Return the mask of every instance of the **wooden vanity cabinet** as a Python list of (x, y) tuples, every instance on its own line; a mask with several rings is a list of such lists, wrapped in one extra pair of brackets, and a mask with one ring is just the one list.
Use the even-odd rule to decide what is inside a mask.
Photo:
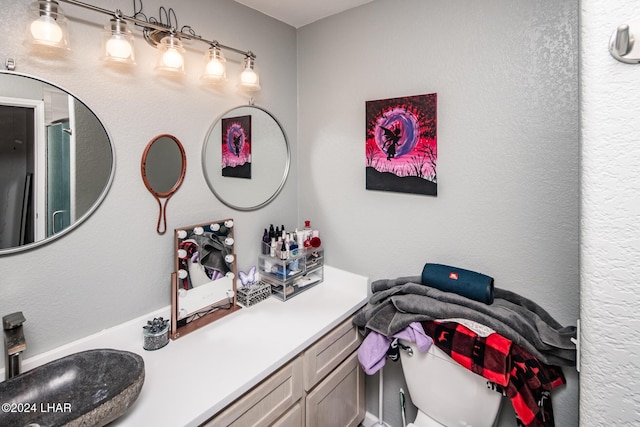
[(299, 354), (277, 371), (215, 416), (203, 425), (207, 427), (247, 426), (300, 427), (343, 427), (357, 426), (365, 417), (364, 374), (357, 360), (357, 349), (361, 342), (360, 336), (349, 318)]

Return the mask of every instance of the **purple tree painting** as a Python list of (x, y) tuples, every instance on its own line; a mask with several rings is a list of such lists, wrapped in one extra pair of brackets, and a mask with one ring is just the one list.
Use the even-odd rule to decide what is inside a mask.
[(437, 94), (431, 94), (370, 101), (366, 102), (366, 189), (430, 195), (437, 196), (437, 176), (436, 172), (437, 154)]

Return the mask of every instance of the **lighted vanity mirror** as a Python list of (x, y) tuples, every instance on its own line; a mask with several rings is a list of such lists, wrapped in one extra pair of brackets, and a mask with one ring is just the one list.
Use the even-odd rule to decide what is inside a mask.
[(236, 297), (236, 282), (237, 270), (234, 249), (234, 223), (232, 219), (217, 221), (175, 229), (175, 271), (172, 276), (172, 339), (176, 339), (183, 335), (235, 311), (239, 309)]
[(114, 151), (105, 127), (87, 105), (63, 88), (32, 76), (6, 71), (0, 71), (0, 255), (27, 250), (50, 242), (72, 231), (95, 211), (105, 197), (113, 179), (114, 171)]
[(210, 128), (204, 142), (202, 159), (204, 176), (212, 192), (222, 203), (236, 210), (247, 211), (258, 209), (270, 203), (281, 191), (287, 179), (290, 163), (290, 148), (285, 132), (274, 116), (260, 107), (249, 105), (231, 109), (218, 118)]
[(146, 147), (143, 154), (141, 164), (141, 171), (143, 182), (149, 191), (157, 201), (159, 208), (159, 212), (156, 229), (159, 235), (166, 233), (166, 208), (168, 201), (171, 197), (178, 189), (182, 183), (186, 172), (186, 158), (183, 146), (177, 138), (171, 135), (166, 134), (162, 134), (151, 140)]

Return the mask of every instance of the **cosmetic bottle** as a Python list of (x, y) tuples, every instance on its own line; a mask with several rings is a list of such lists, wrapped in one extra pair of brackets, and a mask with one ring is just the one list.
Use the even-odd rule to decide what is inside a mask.
[(276, 242), (275, 237), (273, 237), (271, 238), (270, 251), (270, 255), (271, 257), (275, 257), (276, 255)]
[(275, 230), (273, 224), (270, 224), (269, 231), (269, 239), (275, 237)]
[(297, 231), (297, 228), (296, 231), (296, 241), (299, 249), (304, 247), (304, 231)]
[[(298, 245), (295, 239), (292, 238), (289, 249), (290, 255), (292, 257), (297, 257), (299, 254)], [(291, 264), (291, 269), (295, 271), (298, 271), (299, 267), (299, 260), (296, 258)]]
[(262, 242), (262, 249), (261, 253), (265, 255), (270, 253), (270, 241), (269, 234), (266, 228), (265, 227)]
[(312, 229), (310, 220), (305, 220), (304, 228), (303, 231), (304, 235), (303, 240), (303, 245), (304, 247), (308, 247), (310, 246), (309, 242), (312, 237), (312, 235), (313, 229)]
[(288, 258), (288, 252), (286, 244), (286, 242), (283, 238), (280, 249), (280, 259), (283, 260), (289, 259)]

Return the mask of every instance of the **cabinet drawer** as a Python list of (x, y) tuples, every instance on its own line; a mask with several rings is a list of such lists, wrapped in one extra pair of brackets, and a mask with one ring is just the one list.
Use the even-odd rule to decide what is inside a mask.
[(311, 346), (303, 353), (304, 363), (304, 387), (307, 392), (323, 378), (334, 369), (348, 356), (356, 350), (361, 343), (362, 339), (356, 328), (352, 325), (352, 318), (349, 318)]
[(306, 427), (318, 427), (335, 426), (356, 427), (363, 420), (365, 415), (364, 382), (364, 374), (359, 365), (356, 351), (351, 356), (314, 388), (306, 397)]
[(279, 419), (275, 423), (270, 426), (272, 427), (299, 427), (303, 425), (303, 410), (301, 402), (298, 402), (290, 409)]
[[(208, 427), (235, 426), (233, 427), (266, 426), (277, 420), (284, 412), (301, 398), (303, 393), (302, 386), (302, 358), (298, 357), (291, 362), (270, 376), (217, 415), (202, 425)], [(285, 423), (283, 426), (289, 425)]]

